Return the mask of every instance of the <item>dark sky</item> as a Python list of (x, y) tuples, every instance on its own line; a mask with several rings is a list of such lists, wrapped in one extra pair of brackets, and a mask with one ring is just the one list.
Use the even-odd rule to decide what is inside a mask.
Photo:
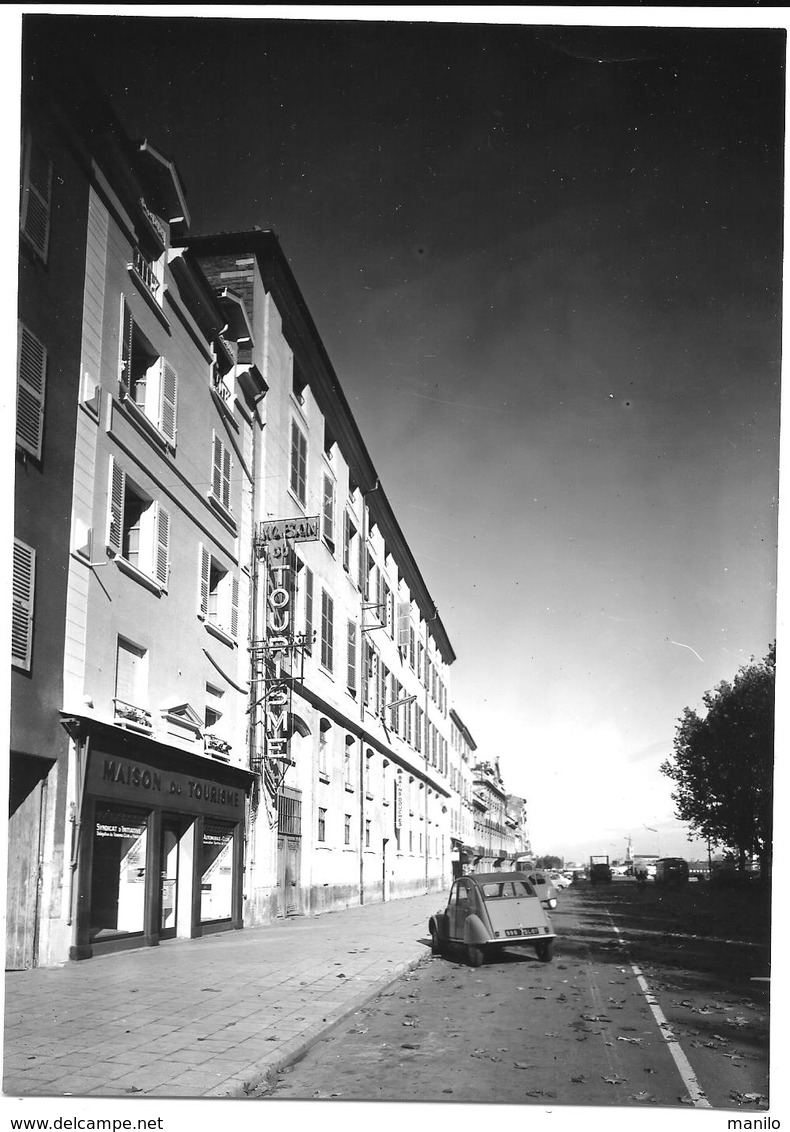
[[(452, 673), (456, 700), (484, 758), (500, 757), (508, 788), (531, 799), (534, 847), (540, 852), (604, 851), (647, 826), (662, 830), (662, 852), (687, 852), (658, 763), (670, 752), (677, 716), (754, 654), (763, 657), (774, 634), (783, 186), (785, 27), (672, 29), (331, 20), (78, 16), (43, 16), (60, 43), (98, 77), (131, 135), (146, 136), (176, 160), (187, 188), (194, 232), (271, 226), (280, 237), (404, 531), (410, 540), (459, 658)], [(589, 801), (603, 766), (613, 787), (591, 816)], [(643, 23), (661, 23), (661, 9), (643, 9)], [(560, 788), (570, 773), (578, 782), (575, 796)]]

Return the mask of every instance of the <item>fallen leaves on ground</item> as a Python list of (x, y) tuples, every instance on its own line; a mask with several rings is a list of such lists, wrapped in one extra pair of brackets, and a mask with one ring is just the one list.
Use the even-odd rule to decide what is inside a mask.
[(613, 1085), (620, 1085), (626, 1083), (628, 1079), (616, 1073), (615, 1073), (610, 1076), (603, 1076), (602, 1080)]

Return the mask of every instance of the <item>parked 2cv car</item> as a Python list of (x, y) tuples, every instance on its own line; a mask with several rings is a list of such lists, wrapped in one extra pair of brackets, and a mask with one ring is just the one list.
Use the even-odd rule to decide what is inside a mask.
[(527, 945), (534, 948), (538, 959), (549, 963), (553, 957), (555, 934), (550, 921), (539, 897), (526, 877), (513, 872), (496, 872), (458, 877), (452, 886), (447, 907), (430, 918), (429, 925), (432, 953), (437, 954), (453, 946), (465, 948), (467, 960), (473, 966), (480, 966), (488, 955), (506, 947)]

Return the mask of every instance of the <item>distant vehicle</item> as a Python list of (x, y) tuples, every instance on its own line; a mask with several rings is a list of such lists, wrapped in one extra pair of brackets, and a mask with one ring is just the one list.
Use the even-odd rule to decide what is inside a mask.
[(555, 888), (562, 889), (569, 887), (572, 883), (572, 876), (558, 872), (550, 872), (549, 877)]
[(539, 870), (527, 872), (524, 874), (537, 893), (544, 907), (552, 910), (557, 907), (557, 890), (548, 874)]
[(471, 966), (480, 966), (488, 955), (506, 947), (527, 945), (535, 948), (537, 958), (542, 962), (550, 962), (553, 957), (555, 933), (539, 897), (526, 877), (512, 871), (468, 875), (453, 882), (447, 907), (430, 918), (431, 950), (435, 955), (452, 946), (465, 946), (467, 959)]
[(659, 859), (654, 866), (655, 870), (654, 877), (656, 885), (678, 885), (687, 883), (689, 879), (689, 866), (685, 859), (674, 857)]
[(612, 873), (608, 855), (594, 855), (590, 857), (589, 872), (589, 877), (591, 884), (606, 883), (610, 883), (612, 879)]

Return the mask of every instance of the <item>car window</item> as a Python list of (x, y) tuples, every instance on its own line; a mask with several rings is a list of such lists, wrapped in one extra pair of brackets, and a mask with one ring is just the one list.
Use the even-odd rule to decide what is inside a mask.
[(486, 900), (497, 899), (511, 899), (534, 895), (530, 885), (522, 879), (504, 882), (490, 882), (482, 885), (482, 891)]

